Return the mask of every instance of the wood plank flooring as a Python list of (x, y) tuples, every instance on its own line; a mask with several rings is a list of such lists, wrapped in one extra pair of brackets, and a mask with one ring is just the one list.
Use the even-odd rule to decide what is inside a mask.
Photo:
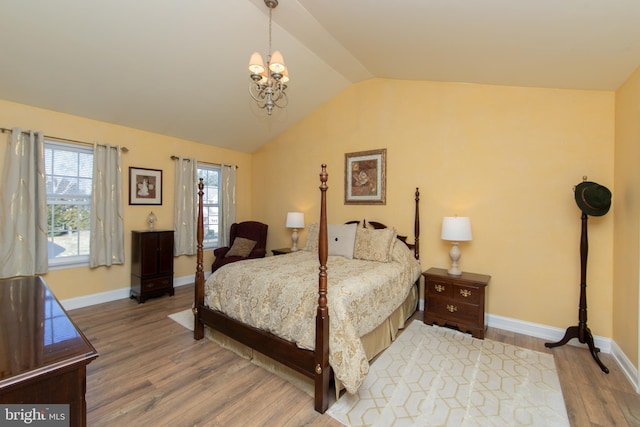
[[(70, 311), (69, 315), (101, 354), (87, 368), (87, 421), (90, 426), (341, 426), (329, 416), (314, 412), (312, 398), (286, 381), (206, 339), (194, 341), (192, 333), (166, 316), (192, 306), (193, 286), (177, 287), (175, 296), (150, 299), (144, 305), (132, 300), (121, 300)], [(542, 340), (489, 327), (486, 338), (554, 354), (571, 426), (640, 426), (640, 395), (636, 394), (611, 356), (602, 353), (601, 358), (611, 371), (608, 375), (602, 373), (586, 349), (567, 345), (551, 350), (545, 348)], [(415, 318), (421, 320), (423, 313), (416, 313)]]

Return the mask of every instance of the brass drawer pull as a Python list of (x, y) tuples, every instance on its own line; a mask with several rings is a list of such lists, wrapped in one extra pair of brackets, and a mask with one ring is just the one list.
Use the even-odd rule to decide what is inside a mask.
[(465, 289), (461, 289), (460, 292), (461, 295), (466, 298), (470, 296), (471, 296), (472, 292), (469, 290)]
[(447, 304), (446, 308), (447, 308), (448, 311), (452, 313), (457, 311), (457, 307), (453, 305)]
[(441, 291), (442, 293), (445, 289), (445, 286), (439, 284), (435, 284), (434, 288), (435, 288), (436, 291), (440, 293)]

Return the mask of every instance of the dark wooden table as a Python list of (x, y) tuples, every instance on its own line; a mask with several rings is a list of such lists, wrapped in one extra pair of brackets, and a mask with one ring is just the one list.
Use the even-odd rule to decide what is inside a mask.
[(425, 298), (424, 323), (431, 324), (437, 324), (441, 326), (452, 326), (464, 332), (470, 332), (476, 338), (484, 339), (485, 329), (485, 289), (492, 277), (488, 275), (464, 272), (459, 276), (450, 276), (445, 268), (431, 268), (422, 273), (425, 279), (425, 287), (424, 292)]
[(56, 298), (42, 279), (38, 277), (26, 277), (0, 281), (0, 403), (33, 405), (48, 404), (69, 404), (70, 426), (86, 426), (86, 366), (99, 355), (95, 349), (69, 317)]

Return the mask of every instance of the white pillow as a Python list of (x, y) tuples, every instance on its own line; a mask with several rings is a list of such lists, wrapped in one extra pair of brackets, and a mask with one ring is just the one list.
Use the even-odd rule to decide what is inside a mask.
[(355, 241), (358, 224), (329, 224), (327, 228), (328, 246), (328, 255), (342, 256), (349, 259), (353, 259)]

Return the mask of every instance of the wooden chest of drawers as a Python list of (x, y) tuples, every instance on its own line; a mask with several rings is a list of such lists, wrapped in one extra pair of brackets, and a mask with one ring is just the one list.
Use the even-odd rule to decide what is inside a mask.
[[(0, 370), (0, 405), (18, 405), (29, 413), (35, 405), (69, 405), (67, 425), (82, 427), (86, 426), (86, 375), (87, 365), (98, 356), (96, 350), (68, 315), (41, 277), (22, 277), (0, 281)], [(17, 420), (8, 421), (3, 408), (0, 425), (65, 425), (52, 419), (43, 423), (34, 418), (29, 422)]]
[(137, 299), (139, 303), (145, 302), (147, 298), (159, 296), (167, 293), (172, 296), (174, 295), (173, 278), (173, 264), (174, 234), (173, 230), (158, 230), (156, 231), (132, 231), (131, 289), (130, 294), (131, 298)]
[(485, 289), (490, 279), (488, 275), (463, 272), (461, 276), (452, 276), (448, 274), (446, 269), (432, 268), (422, 273), (425, 279), (424, 290), (425, 300), (424, 323), (435, 324), (442, 326), (452, 326), (464, 332), (470, 332), (474, 337), (483, 339), (485, 328)]

